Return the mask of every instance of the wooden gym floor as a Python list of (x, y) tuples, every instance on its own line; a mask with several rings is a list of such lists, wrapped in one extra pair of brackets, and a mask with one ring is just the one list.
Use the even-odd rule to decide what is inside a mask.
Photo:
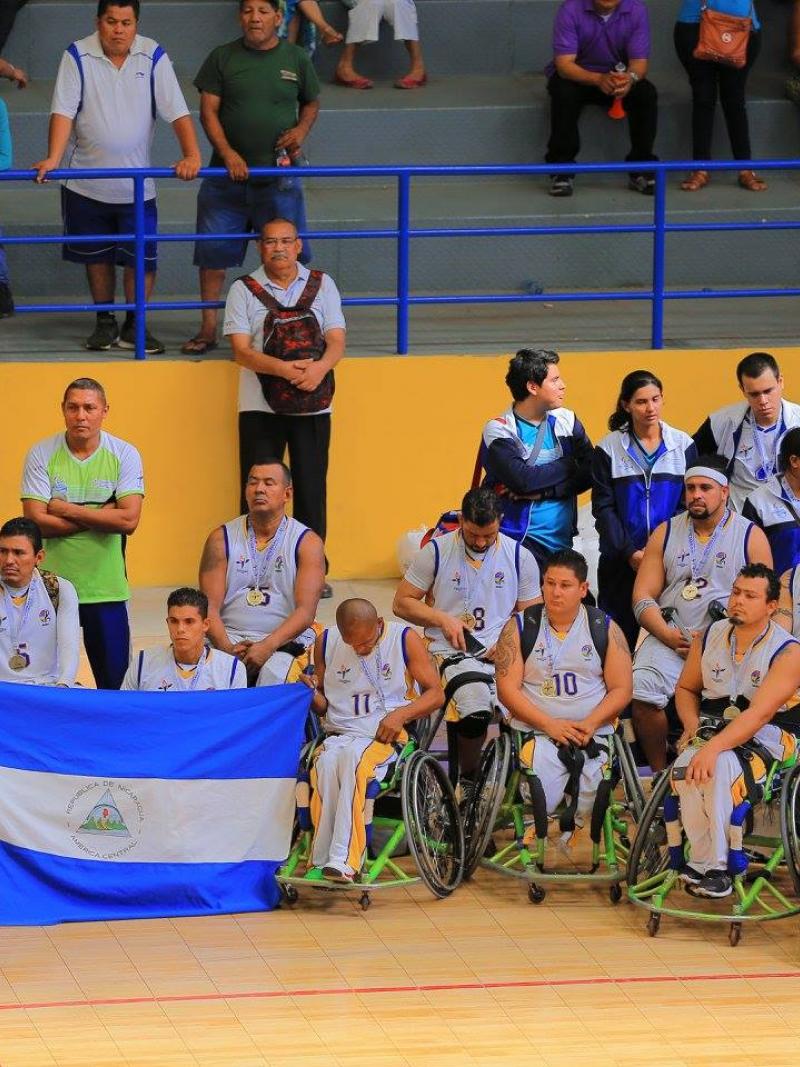
[[(711, 1067), (759, 1064), (781, 1067), (797, 1062), (800, 1021), (800, 957), (797, 919), (746, 927), (739, 947), (729, 947), (726, 925), (692, 925), (665, 917), (657, 938), (646, 936), (646, 912), (625, 903), (610, 905), (605, 890), (551, 887), (544, 904), (530, 905), (523, 883), (479, 870), (473, 881), (442, 902), (421, 887), (376, 893), (369, 911), (344, 894), (304, 894), (296, 906), (265, 914), (2, 929), (0, 933), (0, 1067), (151, 1065), (155, 1067), (279, 1067), (291, 1063), (304, 1067), (493, 1065), (619, 1067)], [(139, 644), (161, 638), (164, 590), (147, 590), (134, 597), (134, 627)], [(388, 612), (390, 583), (359, 583), (358, 590)], [(337, 600), (357, 591), (351, 583), (338, 583)], [(334, 610), (328, 601), (321, 616), (327, 622)]]

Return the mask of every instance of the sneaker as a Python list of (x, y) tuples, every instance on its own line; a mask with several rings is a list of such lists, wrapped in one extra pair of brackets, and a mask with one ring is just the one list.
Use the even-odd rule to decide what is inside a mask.
[(685, 865), (678, 874), (679, 880), (689, 886), (696, 886), (700, 884), (705, 876), (689, 865)]
[(696, 897), (713, 898), (722, 898), (731, 894), (733, 889), (733, 879), (726, 871), (709, 871), (696, 886), (687, 886), (687, 891)]
[(654, 195), (655, 189), (655, 178), (651, 175), (638, 175), (629, 177), (628, 184), (628, 188), (641, 194), (650, 196)]
[(117, 321), (114, 315), (98, 319), (93, 333), (85, 340), (85, 349), (92, 351), (106, 351), (116, 344), (120, 336)]
[(5, 317), (9, 317), (13, 315), (15, 310), (13, 298), (11, 291), (8, 285), (0, 283), (0, 318)]
[[(135, 322), (131, 321), (124, 324), (119, 335), (118, 346), (124, 349), (135, 349)], [(145, 335), (145, 354), (151, 355), (164, 353), (165, 349), (163, 344), (146, 330)]]
[(569, 197), (573, 195), (574, 187), (574, 180), (571, 176), (565, 175), (554, 175), (551, 179), (549, 194), (554, 197)]
[(354, 875), (341, 870), (337, 867), (333, 866), (325, 866), (322, 870), (323, 878), (327, 880), (347, 884), (354, 883)]

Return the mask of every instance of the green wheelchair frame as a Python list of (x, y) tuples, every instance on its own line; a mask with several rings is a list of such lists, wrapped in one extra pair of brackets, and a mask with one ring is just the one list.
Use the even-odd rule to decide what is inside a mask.
[[(642, 815), (644, 800), (633, 756), (621, 726), (609, 736), (609, 759), (603, 777), (615, 786), (618, 781), (623, 783), (624, 796), (620, 800), (611, 793), (602, 821), (599, 842), (592, 841), (591, 865), (589, 871), (546, 870), (547, 838), (536, 838), (530, 847), (525, 840), (530, 819), (526, 821), (527, 800), (523, 795), (524, 779), (535, 775), (519, 766), (519, 755), (525, 735), (517, 731), (504, 731), (484, 750), (472, 800), (464, 818), (467, 843), (465, 878), (470, 876), (478, 865), (529, 882), (528, 895), (532, 903), (541, 903), (546, 895), (545, 884), (573, 882), (608, 885), (611, 902), (617, 903), (623, 897), (619, 882), (624, 881), (631, 844), (628, 818), (635, 824)], [(513, 828), (513, 840), (493, 852), (492, 833), (509, 827)]]
[[(368, 851), (364, 866), (352, 883), (325, 879), (322, 870), (311, 865), (313, 828), (299, 827), (290, 855), (276, 875), (285, 902), (291, 904), (297, 901), (299, 888), (359, 894), (359, 902), (363, 910), (370, 906), (372, 891), (411, 886), (422, 881), (435, 896), (442, 898), (453, 892), (462, 880), (464, 865), (464, 836), (462, 822), (452, 785), (437, 759), (423, 748), (424, 742), (412, 737), (402, 746), (396, 745), (398, 756), (375, 796), (376, 811), (381, 799), (400, 796), (402, 818), (374, 813), (371, 823), (373, 829), (388, 831), (388, 838), (374, 856)], [(393, 858), (405, 840), (418, 870), (417, 876), (407, 873)], [(325, 740), (319, 736), (305, 747), (301, 762), (302, 770), (309, 772), (317, 746)]]
[[(793, 903), (775, 882), (776, 875), (785, 863), (794, 894), (800, 897), (800, 761), (796, 752), (788, 761), (773, 761), (768, 770), (760, 804), (779, 805), (780, 833), (775, 837), (750, 833), (744, 835), (743, 846), (749, 860), (748, 871), (733, 876), (733, 905), (727, 897), (720, 901), (687, 895), (693, 906), (684, 908), (675, 900), (674, 893), (683, 886), (677, 870), (670, 866), (663, 809), (664, 800), (671, 787), (671, 768), (666, 769), (656, 781), (645, 808), (630, 856), (627, 877), (629, 898), (634, 904), (649, 910), (647, 929), (650, 936), (657, 936), (662, 915), (707, 922), (729, 923), (729, 943), (735, 947), (741, 938), (743, 923), (778, 920), (800, 913), (800, 902)], [(684, 833), (684, 855), (688, 863), (690, 856), (689, 845)], [(697, 909), (698, 902), (717, 907), (714, 911)], [(766, 856), (756, 849), (770, 849)]]

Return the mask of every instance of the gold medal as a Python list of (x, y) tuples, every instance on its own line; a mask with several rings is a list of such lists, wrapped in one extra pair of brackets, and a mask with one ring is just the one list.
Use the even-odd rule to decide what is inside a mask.
[(731, 704), (725, 708), (722, 714), (723, 721), (731, 721), (740, 715), (741, 713), (740, 709), (735, 704)]
[(699, 588), (695, 582), (691, 581), (681, 590), (681, 595), (684, 600), (691, 601), (695, 599), (699, 596)]
[(8, 659), (8, 665), (12, 670), (17, 671), (24, 669), (29, 664), (25, 657), (18, 652), (16, 652)]
[(461, 620), (468, 631), (473, 631), (477, 623), (477, 620), (474, 614), (466, 610), (461, 616)]
[(554, 679), (551, 678), (542, 683), (540, 687), (541, 695), (545, 697), (555, 697), (557, 694), (557, 688)]
[(254, 607), (256, 606), (260, 606), (265, 603), (266, 598), (263, 592), (258, 588), (249, 588), (245, 597), (247, 604)]

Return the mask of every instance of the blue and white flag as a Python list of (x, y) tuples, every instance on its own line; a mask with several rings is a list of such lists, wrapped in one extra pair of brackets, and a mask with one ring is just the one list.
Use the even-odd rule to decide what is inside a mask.
[(255, 911), (273, 908), (279, 899), (274, 873), (289, 852), (295, 805), (295, 781), (311, 691), (303, 685), (190, 693), (111, 692), (0, 684), (0, 925), (14, 925)]

